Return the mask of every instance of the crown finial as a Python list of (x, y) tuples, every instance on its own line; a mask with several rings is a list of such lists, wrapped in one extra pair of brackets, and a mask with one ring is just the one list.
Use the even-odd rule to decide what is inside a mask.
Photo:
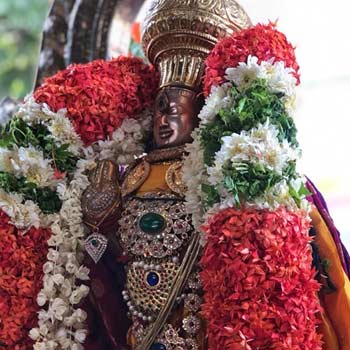
[(145, 53), (151, 63), (159, 68), (161, 75), (161, 87), (179, 84), (198, 89), (201, 83), (201, 79), (204, 72), (204, 62), (206, 57), (220, 39), (228, 36), (239, 30), (247, 28), (252, 24), (249, 17), (240, 5), (235, 0), (155, 0), (151, 4), (143, 26), (142, 35), (142, 41)]

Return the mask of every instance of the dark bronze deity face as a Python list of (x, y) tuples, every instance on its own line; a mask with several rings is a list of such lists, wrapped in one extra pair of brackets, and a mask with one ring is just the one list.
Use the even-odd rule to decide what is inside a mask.
[(179, 146), (192, 141), (191, 134), (198, 124), (198, 114), (202, 105), (202, 98), (198, 97), (198, 93), (185, 87), (177, 86), (169, 86), (160, 90), (156, 99), (154, 118), (154, 127), (153, 131), (155, 147), (158, 148), (163, 148)]

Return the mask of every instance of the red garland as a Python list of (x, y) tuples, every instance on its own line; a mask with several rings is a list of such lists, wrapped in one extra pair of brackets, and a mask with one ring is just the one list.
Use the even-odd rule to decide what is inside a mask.
[(67, 108), (68, 116), (84, 143), (88, 145), (98, 140), (105, 140), (119, 127), (124, 119), (137, 117), (144, 109), (152, 107), (158, 85), (158, 76), (153, 67), (144, 63), (140, 58), (121, 56), (111, 61), (98, 60), (85, 64), (73, 64), (66, 69), (45, 80), (44, 84), (35, 91), (34, 96), (37, 102), (46, 104), (55, 112), (62, 108)]
[(314, 278), (315, 272), (311, 267), (312, 257), (308, 233), (309, 226), (302, 213), (294, 213), (282, 208), (274, 212), (264, 211), (227, 209), (212, 217), (205, 229), (208, 240), (201, 262), (203, 270), (201, 275), (205, 293), (205, 299), (202, 309), (204, 315), (208, 322), (209, 350), (239, 350), (262, 349), (295, 350), (321, 350), (320, 336), (316, 331), (318, 323), (317, 314), (320, 310), (317, 294), (320, 287)]
[(24, 233), (11, 224), (9, 218), (4, 212), (0, 211), (0, 349), (27, 350), (32, 349), (33, 341), (28, 337), (29, 330), (37, 325), (37, 313), (39, 310), (36, 300), (38, 294), (42, 287), (43, 269), (43, 264), (45, 263), (48, 250), (47, 241), (51, 234), (50, 229), (39, 229), (31, 228), (28, 232)]
[(259, 24), (248, 29), (236, 33), (231, 37), (222, 39), (211, 52), (206, 61), (206, 72), (204, 80), (204, 93), (208, 96), (212, 86), (221, 85), (225, 80), (225, 69), (235, 67), (241, 62), (246, 62), (249, 55), (258, 57), (259, 61), (267, 61), (273, 58), (276, 61), (283, 61), (286, 67), (294, 68), (295, 72), (295, 76), (299, 84), (300, 81), (299, 68), (295, 55), (295, 49), (288, 41), (285, 35), (277, 30), (274, 22), (267, 25)]

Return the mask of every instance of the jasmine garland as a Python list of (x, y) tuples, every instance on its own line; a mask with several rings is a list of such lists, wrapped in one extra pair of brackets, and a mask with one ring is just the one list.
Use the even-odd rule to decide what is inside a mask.
[(144, 152), (143, 143), (151, 128), (150, 115), (146, 110), (139, 120), (129, 119), (124, 120), (121, 126), (113, 134), (111, 139), (84, 147), (63, 109), (54, 114), (46, 105), (36, 103), (32, 97), (28, 97), (16, 115), (8, 124), (3, 126), (0, 153), (0, 210), (9, 216), (11, 224), (29, 233), (31, 227), (39, 228), (48, 227), (52, 234), (48, 241), (49, 249), (46, 262), (43, 263), (43, 287), (37, 296), (33, 295), (40, 307), (38, 326), (31, 330), (30, 336), (34, 341), (34, 349), (81, 349), (87, 333), (84, 325), (86, 317), (85, 312), (76, 306), (90, 291), (82, 282), (88, 279), (88, 269), (81, 264), (84, 254), (83, 242), (85, 237), (85, 228), (83, 224), (80, 199), (83, 192), (89, 184), (88, 174), (95, 166), (98, 159), (110, 159), (117, 160), (118, 164), (127, 164), (133, 161), (134, 157)]

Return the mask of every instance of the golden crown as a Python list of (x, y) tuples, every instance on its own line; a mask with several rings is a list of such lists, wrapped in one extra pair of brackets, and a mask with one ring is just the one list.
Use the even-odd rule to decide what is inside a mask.
[(231, 35), (235, 32), (249, 27), (251, 22), (248, 16), (241, 6), (235, 0), (154, 0), (151, 5), (142, 28), (142, 40), (144, 51), (150, 62), (158, 67), (161, 74), (161, 87), (178, 84), (185, 85), (191, 88), (199, 88), (204, 70), (204, 62), (209, 53), (220, 39)]

